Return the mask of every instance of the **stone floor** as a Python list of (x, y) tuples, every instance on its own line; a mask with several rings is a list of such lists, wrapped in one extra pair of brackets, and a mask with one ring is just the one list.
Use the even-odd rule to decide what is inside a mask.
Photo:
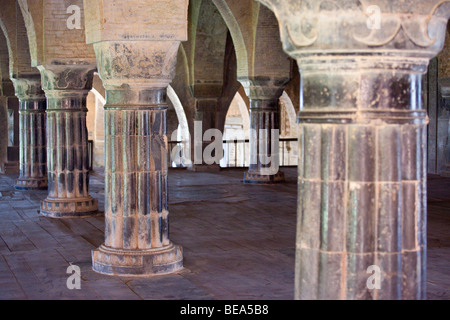
[[(0, 299), (259, 299), (293, 299), (295, 225), (296, 221), (296, 169), (285, 169), (288, 183), (276, 186), (241, 185), (243, 170), (226, 170), (219, 173), (198, 173), (176, 170), (170, 172), (170, 191), (171, 239), (184, 247), (185, 270), (175, 275), (142, 279), (122, 279), (95, 274), (91, 269), (90, 251), (103, 243), (103, 221), (101, 217), (79, 220), (53, 220), (37, 216), (39, 200), (46, 197), (46, 192), (23, 192), (13, 191), (13, 176), (0, 176)], [(450, 257), (450, 179), (431, 177), (430, 182), (428, 289), (430, 299), (450, 299), (450, 270), (448, 262)], [(71, 263), (80, 267), (82, 278), (81, 290), (68, 290), (66, 285), (67, 277), (66, 270)], [(91, 194), (98, 199), (103, 210), (103, 179), (99, 174), (91, 178)]]

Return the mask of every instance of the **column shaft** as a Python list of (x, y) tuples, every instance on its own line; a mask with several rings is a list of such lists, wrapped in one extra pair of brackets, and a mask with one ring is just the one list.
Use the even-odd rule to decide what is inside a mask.
[[(278, 142), (278, 137), (273, 134), (275, 129), (279, 136), (280, 125), (279, 104), (278, 99), (270, 100), (264, 100), (250, 99), (250, 113), (251, 129), (249, 142), (250, 148), (250, 163), (249, 170), (245, 175), (244, 182), (249, 184), (260, 183), (280, 183), (284, 182), (284, 173), (279, 170), (279, 148), (278, 144), (272, 142)], [(276, 168), (275, 173), (269, 168)], [(263, 159), (271, 159), (270, 163)]]
[[(421, 299), (425, 298), (426, 268), (426, 111), (422, 109), (421, 90), (421, 80), (427, 64), (425, 60), (403, 64), (399, 61), (368, 61), (363, 58), (356, 58), (340, 70), (329, 60), (318, 61), (311, 67), (306, 63), (301, 65), (304, 89), (302, 110), (300, 114), (299, 142), (300, 146), (298, 224), (297, 234), (296, 299)], [(376, 290), (368, 284), (371, 265), (377, 268), (381, 287)]]
[(46, 103), (45, 98), (39, 99), (20, 101), (20, 114), (19, 118), (20, 124), (20, 175), (15, 184), (15, 188), (19, 190), (46, 190), (48, 185), (47, 176), (47, 167), (46, 160), (47, 156), (46, 143), (46, 113), (45, 115)]
[(88, 91), (84, 90), (71, 91), (67, 90), (53, 91), (46, 91), (48, 101), (47, 116), (47, 149), (48, 171), (48, 182), (49, 196), (41, 203), (41, 214), (54, 218), (90, 216), (97, 213), (97, 200), (92, 198), (89, 194), (89, 188), (88, 137), (86, 123), (86, 98)]
[[(106, 135), (105, 192), (106, 196), (105, 211), (106, 226), (105, 233), (105, 244), (93, 252), (93, 269), (98, 272), (111, 275), (140, 276), (170, 273), (182, 268), (183, 263), (181, 247), (173, 245), (169, 239), (169, 218), (167, 192), (168, 158), (168, 143), (166, 133), (166, 89), (153, 89), (135, 93), (127, 90), (107, 91), (106, 120)], [(128, 96), (144, 97), (139, 106), (125, 105)]]

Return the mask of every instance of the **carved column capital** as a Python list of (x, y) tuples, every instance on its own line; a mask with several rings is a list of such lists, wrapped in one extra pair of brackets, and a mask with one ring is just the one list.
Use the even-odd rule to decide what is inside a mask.
[[(299, 190), (295, 293), (296, 299), (426, 299), (426, 213), (427, 199), (426, 148), (427, 116), (422, 104), (422, 74), (426, 72), (429, 59), (437, 55), (444, 45), (447, 21), (450, 14), (450, 0), (421, 0), (399, 1), (377, 0), (258, 0), (271, 8), (278, 18), (284, 50), (298, 62), (302, 79), (299, 119)], [(368, 287), (367, 269), (376, 266), (379, 271), (380, 291)]]
[(114, 90), (121, 87), (126, 88), (142, 89), (149, 88), (167, 88), (175, 75), (178, 50), (181, 41), (103, 41), (94, 44), (94, 48), (96, 53), (99, 69), (99, 73), (106, 90)]
[(53, 65), (39, 66), (38, 68), (41, 73), (42, 79), (42, 88), (48, 95), (48, 92), (60, 90), (69, 91), (82, 91), (84, 90), (89, 91), (92, 87), (93, 74), (96, 69), (96, 66), (91, 64), (74, 64), (72, 65)]
[(342, 0), (304, 0), (300, 1), (258, 0), (274, 11), (279, 19), (281, 38), (285, 51), (299, 61), (299, 66), (307, 58), (330, 56), (344, 56), (348, 55), (357, 56), (381, 56), (385, 58), (402, 57), (429, 59), (435, 56), (443, 47), (447, 22), (450, 15), (450, 0), (430, 0), (396, 1), (376, 0), (370, 1), (362, 0), (358, 1)]
[(286, 85), (290, 80), (290, 78), (282, 78), (260, 77), (242, 77), (238, 79), (244, 88), (246, 94), (250, 100), (269, 100), (278, 101), (282, 94), (284, 90)]
[(37, 100), (41, 101), (45, 100), (45, 94), (41, 87), (41, 78), (40, 74), (32, 74), (34, 75), (29, 75), (25, 77), (15, 78), (11, 78), (12, 83), (13, 82), (15, 90), (15, 94), (21, 102), (28, 101), (37, 101)]

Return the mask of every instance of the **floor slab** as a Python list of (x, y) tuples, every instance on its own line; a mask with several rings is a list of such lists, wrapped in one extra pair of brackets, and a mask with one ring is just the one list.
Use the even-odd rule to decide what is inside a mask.
[[(285, 168), (287, 181), (284, 185), (263, 186), (242, 184), (244, 169), (223, 170), (219, 173), (206, 173), (177, 170), (169, 171), (169, 200), (171, 241), (184, 247), (184, 270), (178, 274), (141, 279), (123, 279), (101, 275), (92, 271), (90, 251), (103, 243), (104, 222), (102, 217), (71, 220), (54, 220), (38, 216), (39, 202), (47, 196), (46, 192), (23, 192), (13, 190), (14, 176), (0, 176), (0, 299), (177, 299), (248, 299), (252, 300), (293, 299), (297, 189), (295, 168)], [(432, 299), (450, 299), (450, 275), (449, 262), (450, 254), (450, 179), (430, 176), (429, 187), (429, 214), (428, 297)], [(104, 180), (101, 174), (94, 174), (91, 179), (91, 194), (99, 200), (100, 210), (104, 210)], [(66, 285), (68, 277), (67, 268), (72, 264), (81, 267), (81, 290), (69, 290)]]

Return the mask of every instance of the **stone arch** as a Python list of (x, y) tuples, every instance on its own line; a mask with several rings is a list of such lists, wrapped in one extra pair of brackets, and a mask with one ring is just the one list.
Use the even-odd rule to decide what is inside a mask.
[[(227, 142), (224, 146), (224, 157), (221, 162), (221, 167), (236, 166), (244, 166), (248, 165), (249, 145), (248, 143), (243, 143), (242, 140), (248, 140), (250, 136), (250, 116), (248, 107), (242, 95), (241, 90), (238, 90), (231, 101), (226, 115), (225, 122), (224, 138)], [(241, 141), (236, 144), (230, 141)], [(242, 124), (242, 128), (238, 127)]]
[(224, 68), (228, 29), (226, 24), (217, 8), (211, 1), (203, 0), (192, 0), (190, 6), (190, 19), (189, 28), (190, 38), (188, 42), (184, 45), (190, 71), (188, 77), (193, 96), (198, 99), (208, 99), (220, 97), (224, 83)]
[(106, 100), (104, 96), (95, 88), (93, 87), (91, 91), (92, 91), (92, 92), (95, 96), (98, 99), (104, 104), (102, 105), (106, 104)]
[(189, 146), (190, 142), (190, 132), (187, 118), (182, 104), (176, 93), (173, 88), (169, 85), (167, 91), (167, 93), (168, 97), (175, 109), (180, 127), (181, 131), (181, 135), (186, 141), (187, 147)]
[(295, 108), (292, 101), (286, 92), (285, 90), (280, 98), (280, 103), (286, 112), (288, 116), (289, 126), (290, 124), (291, 131), (289, 135), (291, 137), (297, 137), (297, 133), (298, 131), (296, 122), (296, 113)]
[(221, 14), (230, 32), (233, 41), (237, 59), (237, 75), (248, 75), (248, 56), (245, 41), (239, 25), (233, 13), (225, 0), (213, 0), (213, 2), (216, 6)]
[(43, 23), (35, 25), (34, 20), (41, 21), (43, 18), (43, 9), (44, 7), (43, 0), (32, 1), (22, 0), (17, 0), (17, 3), (20, 9), (25, 25), (28, 39), (31, 64), (34, 67), (38, 66), (43, 59), (43, 39), (37, 39), (42, 37), (43, 33), (42, 31)]
[(243, 124), (243, 128), (245, 136), (247, 139), (250, 131), (250, 116), (248, 108), (240, 92), (238, 91), (237, 91), (230, 105), (231, 108), (231, 104), (236, 104), (239, 109), (242, 118)]

